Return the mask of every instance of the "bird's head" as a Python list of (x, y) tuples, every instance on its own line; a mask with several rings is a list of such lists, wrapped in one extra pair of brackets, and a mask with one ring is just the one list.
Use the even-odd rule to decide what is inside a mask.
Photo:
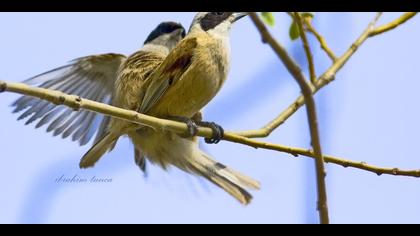
[(247, 15), (247, 13), (239, 12), (199, 12), (194, 18), (192, 23), (190, 27), (190, 31), (200, 30), (215, 34), (222, 35), (228, 35), (232, 24), (241, 18)]
[(144, 43), (144, 45), (149, 44), (151, 44), (159, 46), (163, 46), (168, 48), (168, 51), (171, 51), (178, 43), (180, 41), (184, 38), (186, 33), (184, 28), (180, 23), (170, 22), (162, 22), (151, 32), (147, 38)]

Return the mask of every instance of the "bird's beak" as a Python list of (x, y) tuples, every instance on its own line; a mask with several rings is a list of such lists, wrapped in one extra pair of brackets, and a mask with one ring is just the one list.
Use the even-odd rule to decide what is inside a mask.
[(248, 13), (244, 12), (236, 12), (238, 13), (233, 13), (232, 16), (233, 16), (232, 23), (235, 22), (240, 19), (248, 15)]

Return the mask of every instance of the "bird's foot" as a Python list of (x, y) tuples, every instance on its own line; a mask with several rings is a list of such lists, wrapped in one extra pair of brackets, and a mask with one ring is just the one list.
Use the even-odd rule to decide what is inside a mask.
[(180, 137), (185, 138), (190, 138), (196, 136), (196, 135), (198, 132), (198, 127), (196, 123), (190, 118), (177, 116), (169, 116), (169, 119), (176, 121), (182, 122), (186, 124), (188, 128), (187, 127), (187, 132), (184, 134), (179, 134)]
[(212, 129), (213, 133), (213, 136), (210, 138), (205, 138), (205, 142), (209, 144), (215, 144), (219, 143), (222, 138), (223, 140), (224, 134), (224, 129), (219, 125), (213, 122), (209, 122), (201, 121), (196, 123), (198, 124), (198, 125)]

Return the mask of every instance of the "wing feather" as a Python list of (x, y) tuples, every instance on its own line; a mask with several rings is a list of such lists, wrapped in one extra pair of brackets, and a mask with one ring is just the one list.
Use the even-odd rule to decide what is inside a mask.
[(161, 64), (148, 78), (145, 82), (145, 87), (147, 88), (144, 93), (142, 101), (140, 107), (139, 112), (146, 113), (155, 105), (166, 92), (172, 84), (176, 83), (187, 70), (188, 70), (194, 55), (194, 50), (197, 46), (197, 38), (186, 38), (180, 42), (178, 46), (174, 48)]
[[(125, 55), (110, 53), (83, 57), (72, 60), (69, 64), (53, 69), (30, 78), (23, 82), (32, 85), (38, 85), (39, 87), (56, 90), (66, 93), (80, 96), (84, 98), (109, 104), (112, 102), (112, 97), (114, 89), (114, 85), (117, 78), (119, 68), (126, 58)], [(49, 124), (47, 128), (47, 132), (53, 132), (54, 137), (61, 134), (64, 139), (72, 135), (72, 141), (79, 141), (79, 145), (84, 145), (89, 142), (96, 132), (101, 136), (105, 129), (103, 122), (108, 123), (109, 118), (103, 116), (92, 112), (82, 111), (74, 111), (64, 106), (57, 106), (45, 101), (27, 96), (22, 96), (13, 103), (14, 113), (24, 111), (18, 118), (18, 120), (30, 117), (26, 122), (27, 125), (39, 119), (41, 120), (36, 124), (36, 128)]]

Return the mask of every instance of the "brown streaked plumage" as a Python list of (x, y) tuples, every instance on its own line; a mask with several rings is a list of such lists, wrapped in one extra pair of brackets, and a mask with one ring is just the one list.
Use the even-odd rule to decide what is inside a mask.
[[(164, 22), (157, 26), (155, 30), (150, 34), (141, 50), (133, 54), (126, 59), (119, 69), (117, 78), (115, 82), (113, 105), (126, 109), (134, 110), (138, 110), (142, 96), (148, 76), (160, 65), (171, 50), (185, 35), (185, 31), (181, 25), (173, 22)], [(120, 137), (127, 134), (129, 130), (135, 129), (139, 125), (117, 119), (111, 117), (105, 133), (82, 158), (79, 164), (80, 168), (86, 168), (91, 167), (108, 151), (112, 150)], [(143, 163), (144, 163), (142, 152), (137, 148), (135, 151), (135, 160), (136, 164), (140, 164), (140, 168), (144, 169)]]

